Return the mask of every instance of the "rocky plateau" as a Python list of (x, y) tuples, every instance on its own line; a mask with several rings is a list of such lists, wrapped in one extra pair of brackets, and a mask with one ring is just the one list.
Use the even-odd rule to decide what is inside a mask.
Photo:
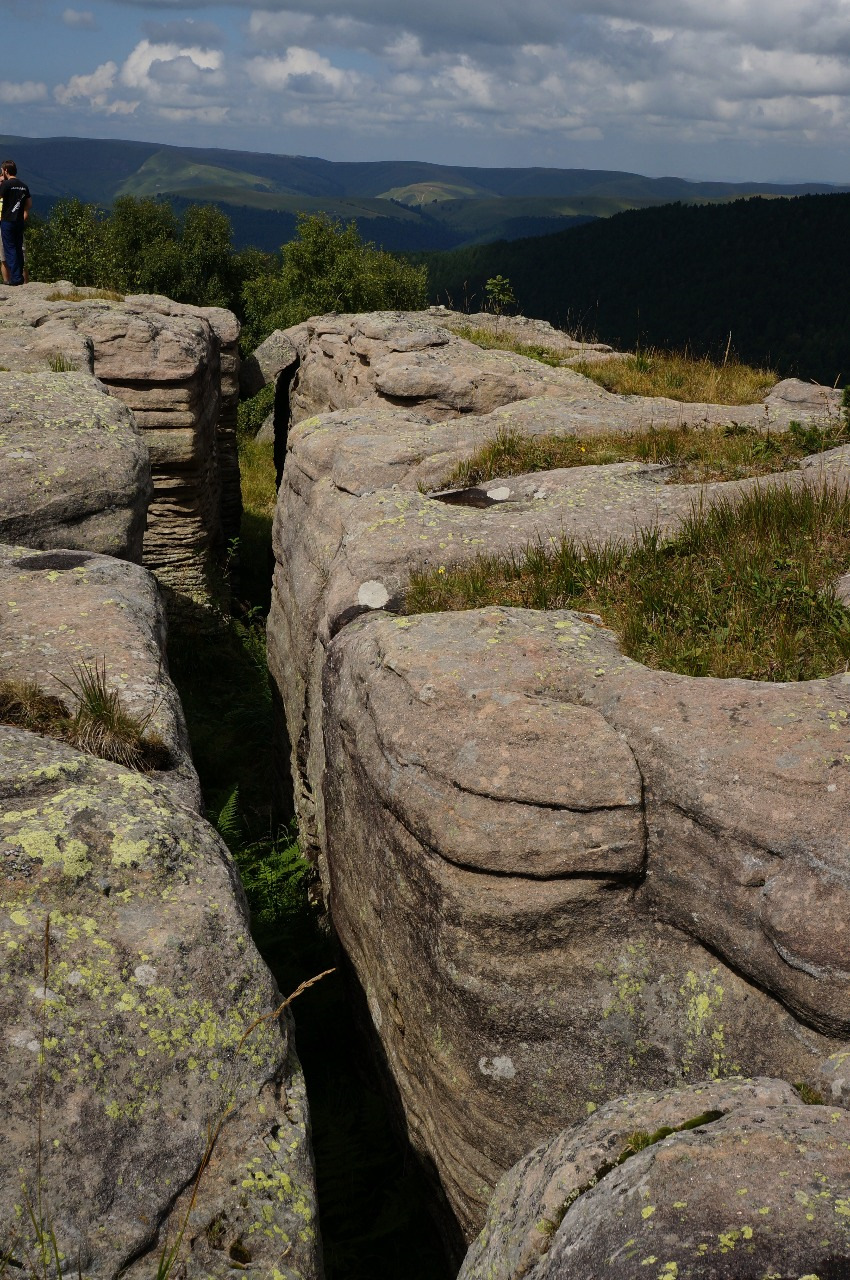
[[(838, 393), (792, 380), (779, 383), (760, 405), (722, 406), (612, 395), (568, 367), (552, 368), (511, 352), (484, 350), (452, 333), (453, 318), (432, 313), (320, 317), (270, 338), (252, 373), (278, 382), (273, 432), (286, 451), (274, 530), (276, 565), (268, 637), (270, 668), (280, 701), (282, 774), (290, 774), (303, 838), (319, 865), (330, 912), (362, 993), (366, 1017), (409, 1137), (430, 1168), (466, 1243), (481, 1230), (494, 1187), (529, 1149), (641, 1089), (690, 1109), (689, 1088), (742, 1090), (754, 1112), (652, 1149), (566, 1213), (540, 1277), (594, 1276), (600, 1249), (620, 1260), (618, 1231), (603, 1225), (613, 1197), (634, 1196), (691, 1143), (705, 1151), (706, 1178), (756, 1124), (767, 1129), (766, 1168), (808, 1128), (833, 1152), (836, 1194), (843, 1205), (849, 1167), (845, 1143), (827, 1144), (831, 1121), (782, 1084), (732, 1084), (740, 1077), (774, 1078), (822, 1090), (850, 1040), (850, 953), (847, 946), (850, 675), (795, 684), (692, 678), (647, 668), (623, 656), (614, 634), (586, 615), (501, 608), (404, 617), (404, 591), (412, 569), (452, 564), (573, 534), (597, 543), (674, 530), (697, 503), (733, 502), (755, 484), (848, 483), (848, 449), (813, 455), (783, 476), (697, 486), (670, 484), (665, 468), (628, 463), (495, 478), (464, 504), (439, 489), (450, 470), (505, 424), (529, 433), (588, 435), (668, 423), (744, 423), (773, 430), (839, 413)], [(730, 1205), (707, 1194), (702, 1236), (664, 1221), (681, 1252), (646, 1249), (660, 1276), (744, 1276), (698, 1252)], [(809, 1236), (801, 1221), (776, 1274), (800, 1275)], [(493, 1202), (499, 1215), (536, 1212), (523, 1189)], [(468, 1276), (525, 1275), (511, 1264), (478, 1263), (473, 1249)], [(603, 1274), (648, 1274), (637, 1261)]]

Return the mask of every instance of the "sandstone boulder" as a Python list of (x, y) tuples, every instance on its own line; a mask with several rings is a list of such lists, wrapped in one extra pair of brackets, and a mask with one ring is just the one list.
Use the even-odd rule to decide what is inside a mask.
[(31, 369), (43, 350), (45, 366), (54, 354), (94, 373), (110, 394), (128, 406), (149, 447), (154, 486), (144, 543), (144, 559), (165, 584), (190, 597), (208, 599), (208, 569), (224, 540), (238, 532), (240, 505), (234, 421), (238, 396), (238, 320), (219, 308), (195, 308), (148, 295), (117, 300), (61, 283), (57, 285), (30, 284), (0, 296), (0, 346), (11, 369)]
[(771, 1080), (705, 1082), (683, 1090), (639, 1094), (612, 1102), (520, 1161), (499, 1183), (482, 1233), (469, 1250), (458, 1280), (562, 1280), (616, 1275), (619, 1280), (667, 1280), (671, 1277), (711, 1280), (741, 1280), (745, 1277), (808, 1277), (835, 1280), (846, 1273), (850, 1251), (850, 1113), (833, 1107), (806, 1106), (787, 1084)]
[(73, 712), (80, 700), (79, 675), (85, 669), (102, 672), (108, 686), (119, 691), (122, 706), (161, 738), (169, 761), (157, 777), (193, 808), (201, 810), (200, 785), (192, 762), (184, 717), (177, 692), (169, 678), (165, 654), (166, 628), (161, 596), (153, 576), (140, 567), (105, 556), (65, 550), (41, 552), (0, 545), (0, 596), (6, 603), (0, 614), (0, 674), (4, 680), (36, 683), (45, 693), (57, 695)]
[(152, 493), (149, 453), (130, 412), (105, 393), (104, 387), (87, 373), (16, 373), (0, 372), (0, 539), (43, 549), (57, 547), (71, 548), (140, 561), (148, 506)]
[(275, 381), (281, 372), (295, 364), (298, 359), (298, 351), (285, 331), (276, 330), (243, 362), (240, 375), (240, 383), (242, 394), (245, 398), (251, 398), (267, 385)]
[(574, 614), (497, 609), (394, 619), (378, 612), (345, 626), (330, 644), (324, 668), (323, 844), (333, 922), (366, 992), (371, 1019), (401, 1098), (414, 1143), (433, 1160), (467, 1239), (479, 1229), (490, 1186), (530, 1145), (607, 1100), (642, 1085), (654, 1088), (737, 1072), (778, 1075), (818, 1086), (820, 1066), (850, 1034), (845, 946), (848, 783), (841, 726), (850, 722), (850, 682), (845, 675), (793, 686), (692, 679), (647, 669), (621, 656), (612, 633)]
[[(231, 1276), (234, 1263), (251, 1275), (314, 1280), (319, 1273), (315, 1201), (304, 1088), (287, 1019), (270, 1019), (248, 1032), (254, 1020), (276, 1009), (279, 995), (250, 938), (239, 882), (227, 850), (206, 822), (176, 800), (169, 787), (36, 735), (0, 726), (0, 946), (0, 1098), (5, 1130), (0, 1155), (0, 1247), (11, 1265), (27, 1268), (38, 1251), (27, 1208), (40, 1205), (67, 1268), (90, 1277), (150, 1276), (167, 1242), (174, 1244), (185, 1221), (178, 1269), (187, 1276)], [(209, 1163), (192, 1195), (205, 1157)]]
[[(630, 663), (597, 619), (501, 609), (412, 618), (396, 617), (410, 573), (570, 535), (598, 542), (632, 538), (641, 527), (673, 531), (697, 502), (733, 501), (756, 482), (680, 487), (663, 468), (629, 463), (494, 479), (463, 503), (435, 491), (456, 463), (502, 426), (585, 435), (673, 421), (744, 421), (776, 427), (835, 408), (828, 392), (805, 405), (794, 395), (744, 409), (610, 395), (569, 370), (526, 373), (530, 362), (481, 364), (482, 402), (500, 404), (491, 413), (458, 413), (445, 391), (469, 359), (467, 346), (419, 317), (326, 317), (290, 333), (302, 359), (293, 389), (293, 419), (274, 528), (276, 567), (268, 636), (270, 669), (286, 715), (296, 802), (306, 845), (319, 864), (336, 928), (354, 967), (413, 1143), (435, 1169), (467, 1240), (479, 1229), (492, 1186), (524, 1151), (607, 1100), (641, 1087), (661, 1089), (713, 1075), (766, 1074), (820, 1086), (820, 1070), (850, 1037), (846, 942), (848, 678), (796, 685), (689, 679)], [(759, 484), (848, 483), (847, 450), (839, 448)], [(379, 390), (385, 368), (427, 371), (441, 381), (394, 402)], [(504, 379), (543, 378), (530, 400)], [(320, 403), (335, 413), (301, 417)]]

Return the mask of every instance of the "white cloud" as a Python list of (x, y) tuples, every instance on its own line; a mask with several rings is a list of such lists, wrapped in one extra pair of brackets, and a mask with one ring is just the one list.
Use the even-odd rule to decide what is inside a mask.
[(90, 74), (73, 75), (65, 85), (58, 85), (54, 90), (54, 97), (59, 104), (65, 106), (75, 106), (86, 105), (93, 111), (108, 114), (130, 114), (135, 108), (136, 104), (110, 98), (118, 69), (115, 62), (109, 61), (100, 65)]
[(248, 62), (248, 76), (257, 87), (277, 92), (292, 90), (303, 93), (314, 93), (324, 95), (348, 95), (355, 92), (362, 78), (355, 72), (337, 67), (327, 58), (315, 51), (297, 46), (291, 46), (284, 56), (256, 57)]
[[(144, 23), (145, 37), (127, 54), (55, 88), (58, 103), (113, 114), (135, 110), (150, 117), (275, 130), (282, 124), (334, 135), (388, 136), (395, 155), (424, 137), (432, 154), (441, 141), (475, 135), (467, 153), (478, 160), (481, 137), (534, 140), (558, 164), (561, 141), (599, 141), (598, 164), (607, 163), (602, 147), (619, 147), (620, 161), (674, 141), (760, 146), (775, 143), (827, 147), (850, 156), (850, 0), (653, 0), (418, 0), (414, 5), (387, 0), (262, 0), (262, 8), (235, 0), (244, 13), (244, 49), (222, 54), (220, 28), (184, 16), (202, 0), (144, 0), (146, 7), (165, 11), (169, 21)], [(519, 164), (534, 161), (518, 141), (505, 149), (505, 160)]]
[(29, 80), (21, 82), (8, 81), (0, 80), (0, 103), (7, 104), (22, 104), (35, 103), (45, 100), (49, 94), (46, 84)]
[(223, 55), (219, 50), (188, 46), (182, 47), (175, 43), (154, 43), (146, 39), (136, 46), (123, 64), (120, 75), (121, 82), (128, 87), (155, 94), (157, 82), (151, 72), (157, 67), (179, 59), (188, 64), (196, 71), (219, 72), (223, 62)]
[(61, 15), (63, 23), (70, 28), (87, 29), (94, 29), (96, 26), (94, 15), (91, 11), (81, 11), (70, 8), (66, 8)]

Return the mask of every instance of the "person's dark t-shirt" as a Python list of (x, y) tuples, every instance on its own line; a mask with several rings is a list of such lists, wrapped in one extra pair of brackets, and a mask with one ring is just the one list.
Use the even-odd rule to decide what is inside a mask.
[(26, 184), (16, 177), (11, 177), (0, 182), (0, 200), (2, 204), (0, 211), (0, 221), (17, 223), (23, 221), (26, 204), (30, 197), (30, 191)]

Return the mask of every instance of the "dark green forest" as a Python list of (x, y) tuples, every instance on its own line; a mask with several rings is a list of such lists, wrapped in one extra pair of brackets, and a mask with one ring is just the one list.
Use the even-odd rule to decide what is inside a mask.
[(517, 300), (516, 311), (619, 347), (654, 346), (722, 357), (731, 336), (731, 348), (741, 360), (830, 385), (850, 377), (850, 296), (845, 286), (850, 270), (850, 194), (778, 199), (753, 198), (722, 205), (672, 205), (626, 212), (555, 235), (479, 246), (416, 258), (428, 263), (431, 299), (461, 309), (482, 310), (486, 280), (500, 274), (509, 277)]

